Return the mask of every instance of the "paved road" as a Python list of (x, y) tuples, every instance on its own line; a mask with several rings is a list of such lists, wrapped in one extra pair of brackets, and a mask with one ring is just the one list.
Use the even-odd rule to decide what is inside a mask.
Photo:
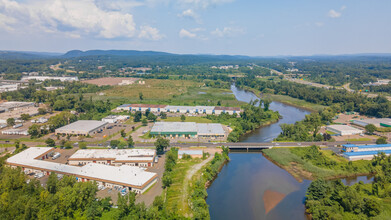
[[(375, 140), (371, 141), (363, 141), (349, 142), (345, 141), (327, 142), (279, 142), (271, 143), (273, 142), (255, 143), (240, 142), (234, 143), (180, 143), (171, 143), (170, 145), (173, 147), (209, 147), (226, 146), (234, 148), (237, 147), (279, 147), (306, 146), (317, 145), (332, 146), (352, 143), (355, 144), (361, 145), (370, 144), (374, 144)], [(136, 144), (135, 148), (136, 147), (154, 147), (153, 143), (147, 143), (143, 144)]]

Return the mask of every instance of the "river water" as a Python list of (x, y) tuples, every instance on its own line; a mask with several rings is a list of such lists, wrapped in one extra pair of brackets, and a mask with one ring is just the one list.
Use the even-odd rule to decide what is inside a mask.
[[(274, 219), (306, 219), (304, 203), (305, 193), (311, 181), (305, 180), (300, 183), (295, 179), (286, 171), (280, 168), (268, 160), (259, 152), (250, 153), (236, 152), (231, 152), (229, 155), (231, 161), (224, 166), (216, 179), (208, 189), (208, 196), (207, 201), (209, 208), (211, 219), (231, 220)], [(303, 119), (311, 112), (277, 102), (273, 102), (269, 105), (271, 110), (278, 111), (283, 118), (278, 122), (258, 129), (248, 134), (242, 138), (241, 142), (268, 142), (274, 139), (281, 131), (280, 124), (285, 123), (294, 123)], [(249, 102), (258, 98), (253, 93), (241, 90), (232, 85), (231, 89), (233, 93), (239, 101)], [(357, 179), (342, 180), (347, 184), (352, 184), (360, 180), (367, 182), (372, 180), (365, 177), (361, 177)]]

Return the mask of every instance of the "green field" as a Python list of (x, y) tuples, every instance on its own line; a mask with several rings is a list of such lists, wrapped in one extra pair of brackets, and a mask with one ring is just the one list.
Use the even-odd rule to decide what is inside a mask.
[(263, 96), (264, 98), (268, 98), (274, 101), (281, 102), (286, 104), (295, 106), (307, 109), (311, 111), (313, 111), (317, 112), (324, 109), (327, 106), (324, 106), (317, 104), (310, 103), (303, 100), (298, 99), (283, 95), (265, 94)]
[(366, 174), (370, 173), (368, 166), (372, 161), (363, 160), (350, 162), (346, 159), (335, 154), (329, 150), (321, 150), (310, 147), (296, 147), (294, 148), (276, 148), (268, 149), (263, 151), (264, 155), (275, 163), (289, 172), (297, 179), (311, 179), (311, 180), (319, 178), (333, 179), (333, 178)]
[[(245, 103), (237, 101), (235, 97), (229, 89), (225, 89), (206, 87), (201, 83), (188, 80), (171, 80), (151, 79), (147, 79), (145, 85), (139, 85), (139, 84), (123, 86), (115, 86), (114, 88), (103, 91), (103, 95), (95, 94), (85, 94), (86, 97), (92, 97), (93, 100), (105, 100), (109, 99), (112, 103), (134, 103), (157, 104), (182, 105), (193, 106), (197, 105), (216, 106), (219, 100), (222, 106), (240, 106)], [(140, 99), (140, 92), (143, 96), (143, 100)]]

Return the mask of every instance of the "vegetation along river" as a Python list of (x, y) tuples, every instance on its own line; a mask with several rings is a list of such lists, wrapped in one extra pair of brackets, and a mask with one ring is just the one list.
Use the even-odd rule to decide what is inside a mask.
[[(208, 189), (208, 196), (207, 201), (209, 208), (211, 219), (222, 219), (226, 220), (233, 219), (291, 219), (306, 219), (304, 204), (305, 193), (311, 181), (305, 180), (300, 183), (287, 172), (266, 159), (260, 152), (249, 153), (239, 152), (231, 152), (229, 156), (231, 160), (223, 168), (216, 179)], [(278, 111), (283, 118), (278, 122), (258, 129), (248, 134), (242, 138), (241, 142), (268, 142), (274, 139), (281, 132), (280, 123), (294, 123), (303, 119), (310, 112), (296, 107), (277, 102), (273, 102), (269, 105), (271, 110)], [(253, 93), (242, 90), (233, 85), (231, 89), (233, 93), (239, 101), (249, 102), (258, 98)], [(353, 184), (360, 180), (366, 182), (371, 180), (364, 177), (360, 177), (356, 179), (342, 180), (346, 184)]]

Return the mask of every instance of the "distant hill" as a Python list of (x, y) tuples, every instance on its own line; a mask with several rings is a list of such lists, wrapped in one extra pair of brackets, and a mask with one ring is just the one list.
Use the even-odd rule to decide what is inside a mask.
[(105, 55), (114, 56), (155, 56), (174, 55), (176, 54), (164, 53), (166, 52), (147, 51), (127, 50), (93, 50), (83, 51), (77, 50), (73, 50), (64, 54), (62, 57), (69, 58), (75, 57), (96, 56), (107, 56)]
[(8, 60), (19, 59), (24, 60), (24, 59), (28, 60), (35, 59), (45, 59), (54, 57), (62, 55), (63, 54), (57, 53), (43, 52), (39, 52), (19, 51), (0, 51), (0, 60)]

